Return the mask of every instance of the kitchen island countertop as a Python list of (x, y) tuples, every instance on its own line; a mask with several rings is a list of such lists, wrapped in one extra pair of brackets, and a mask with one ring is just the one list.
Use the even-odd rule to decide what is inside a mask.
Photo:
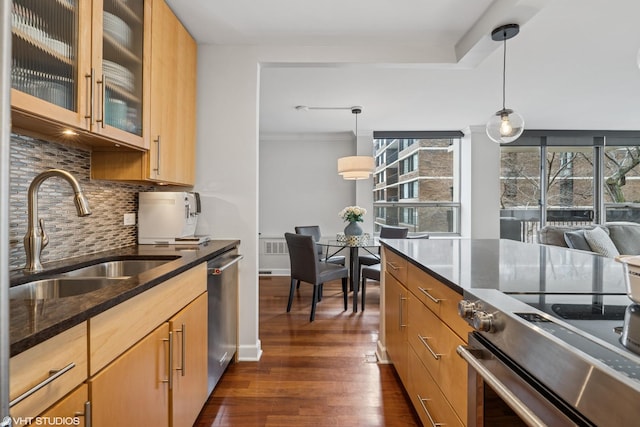
[(122, 248), (44, 264), (45, 271), (35, 274), (28, 274), (18, 270), (10, 273), (10, 286), (48, 278), (59, 273), (103, 261), (133, 258), (167, 258), (169, 262), (146, 272), (120, 281), (116, 284), (91, 292), (69, 297), (37, 301), (29, 300), (10, 300), (10, 355), (14, 356), (68, 329), (141, 293), (197, 265), (207, 261), (239, 245), (240, 240), (211, 240), (200, 245), (134, 245)]

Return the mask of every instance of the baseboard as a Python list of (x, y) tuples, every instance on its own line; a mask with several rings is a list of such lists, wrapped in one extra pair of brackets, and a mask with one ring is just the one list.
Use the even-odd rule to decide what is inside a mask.
[(258, 339), (255, 345), (239, 345), (238, 350), (238, 358), (237, 358), (239, 362), (256, 362), (260, 360), (262, 353), (261, 345), (261, 341)]
[(388, 355), (386, 351), (386, 347), (378, 340), (377, 342), (376, 355), (379, 364), (390, 364), (391, 362), (388, 357)]

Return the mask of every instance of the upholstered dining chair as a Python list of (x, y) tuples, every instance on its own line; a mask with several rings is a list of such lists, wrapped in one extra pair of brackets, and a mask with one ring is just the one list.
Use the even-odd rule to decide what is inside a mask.
[[(309, 235), (313, 237), (315, 242), (319, 242), (321, 238), (321, 231), (319, 226), (314, 225), (312, 226), (296, 226), (295, 229), (296, 234)], [(345, 256), (337, 255), (332, 256), (327, 258), (323, 258), (323, 253), (322, 246), (317, 245), (317, 251), (318, 257), (320, 262), (326, 262), (336, 264), (345, 265)]]
[(367, 279), (380, 281), (381, 273), (381, 264), (379, 263), (377, 264), (363, 267), (361, 273), (362, 280), (361, 287), (361, 296), (362, 300), (361, 303), (362, 311), (365, 311), (366, 286)]
[(330, 263), (320, 262), (317, 255), (316, 245), (313, 236), (289, 233), (285, 233), (285, 238), (287, 245), (289, 254), (291, 270), (291, 281), (290, 290), (287, 308), (287, 312), (290, 312), (296, 287), (296, 283), (303, 282), (313, 284), (313, 297), (310, 318), (310, 322), (314, 321), (317, 301), (319, 301), (322, 284), (332, 280), (341, 279), (344, 302), (344, 309), (347, 310), (348, 298), (347, 292), (348, 268), (338, 265)]
[[(408, 228), (404, 227), (381, 226), (379, 237), (381, 238), (402, 239), (406, 238), (408, 234)], [(359, 256), (359, 266), (371, 266), (380, 263), (380, 256), (371, 254), (364, 254)]]

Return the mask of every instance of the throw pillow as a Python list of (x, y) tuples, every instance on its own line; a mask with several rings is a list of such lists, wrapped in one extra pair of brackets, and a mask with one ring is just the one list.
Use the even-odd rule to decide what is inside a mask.
[(612, 240), (621, 254), (630, 255), (640, 255), (640, 224), (634, 223), (613, 222), (606, 224), (610, 231), (610, 236)]
[(600, 227), (597, 227), (591, 230), (585, 230), (584, 233), (585, 238), (589, 245), (592, 251), (608, 257), (614, 257), (620, 255), (616, 247), (606, 231)]
[(585, 230), (577, 230), (564, 233), (564, 238), (567, 245), (570, 248), (587, 251), (592, 251), (592, 250), (584, 235)]

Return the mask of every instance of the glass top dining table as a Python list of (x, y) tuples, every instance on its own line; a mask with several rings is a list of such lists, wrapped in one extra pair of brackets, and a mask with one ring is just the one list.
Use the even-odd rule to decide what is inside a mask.
[(359, 250), (362, 249), (370, 254), (379, 258), (379, 252), (380, 242), (378, 238), (371, 237), (357, 240), (351, 239), (347, 240), (329, 239), (322, 239), (315, 244), (323, 247), (324, 258), (328, 259), (344, 250), (349, 250), (349, 280), (350, 288), (353, 292), (353, 311), (357, 313), (357, 307), (360, 275), (359, 262)]

